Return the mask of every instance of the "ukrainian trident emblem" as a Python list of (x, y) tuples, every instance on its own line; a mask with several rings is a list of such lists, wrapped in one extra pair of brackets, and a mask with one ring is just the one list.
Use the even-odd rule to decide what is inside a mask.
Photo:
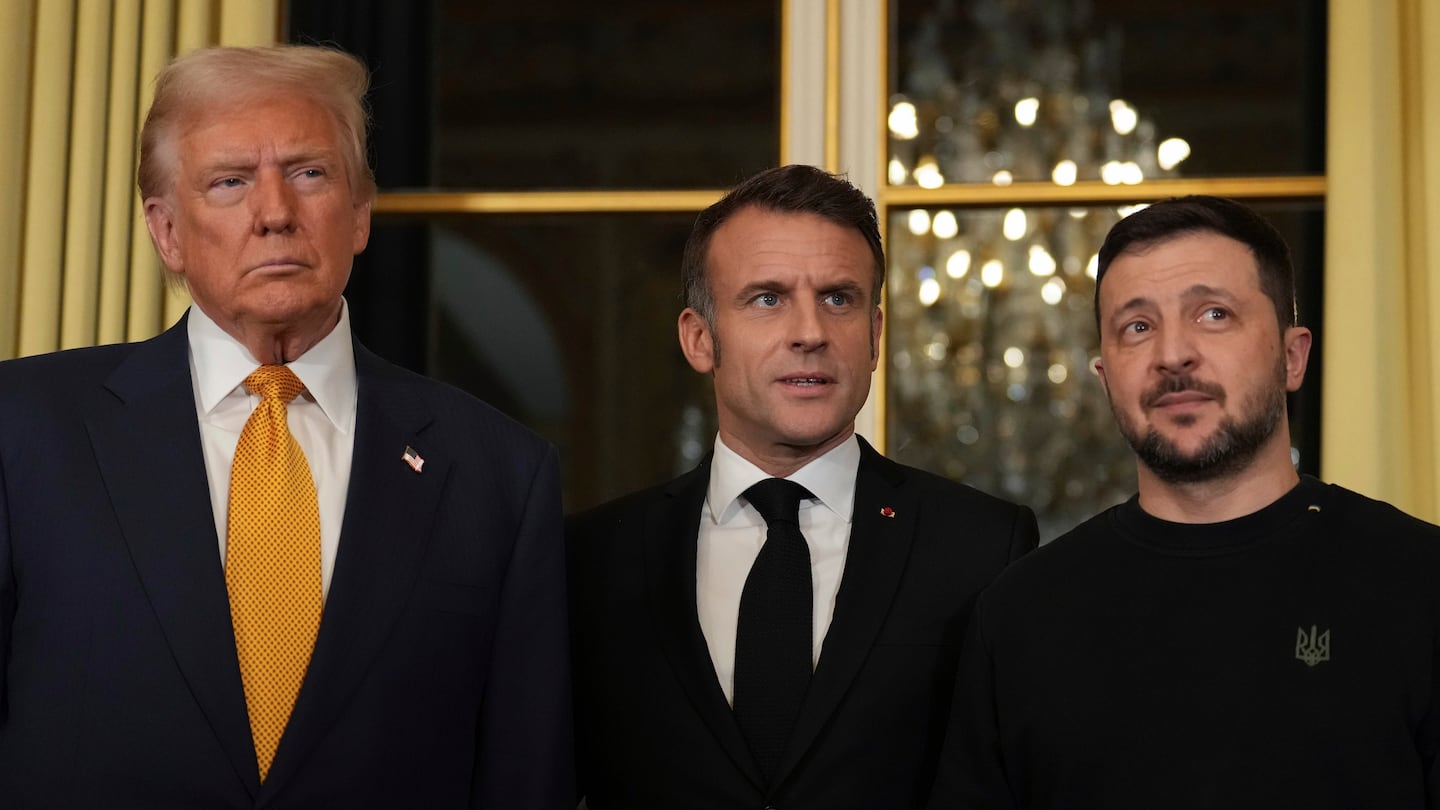
[(1317, 627), (1312, 625), (1308, 633), (1302, 626), (1298, 630), (1294, 657), (1312, 668), (1321, 662), (1330, 660), (1330, 646), (1331, 636), (1330, 629), (1320, 633)]

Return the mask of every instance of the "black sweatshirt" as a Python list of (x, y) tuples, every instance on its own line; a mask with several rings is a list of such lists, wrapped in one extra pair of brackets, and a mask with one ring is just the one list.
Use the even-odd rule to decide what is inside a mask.
[(1249, 516), (1217, 524), (1175, 524), (1147, 515), (1134, 498), (1101, 514), (1011, 566), (979, 600), (964, 647), (946, 747), (931, 807), (1117, 808), (1435, 808), (1440, 801), (1440, 529), (1342, 488), (1306, 478), (1280, 500)]

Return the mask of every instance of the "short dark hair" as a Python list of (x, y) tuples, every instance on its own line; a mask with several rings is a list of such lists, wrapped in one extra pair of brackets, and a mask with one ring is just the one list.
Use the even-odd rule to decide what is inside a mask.
[(713, 331), (715, 322), (715, 302), (708, 282), (707, 265), (708, 250), (714, 233), (729, 219), (742, 210), (752, 207), (771, 212), (813, 214), (838, 225), (857, 229), (870, 247), (874, 266), (871, 306), (878, 307), (885, 274), (885, 261), (876, 211), (873, 201), (841, 175), (836, 175), (808, 165), (793, 164), (763, 171), (748, 178), (732, 189), (721, 199), (700, 213), (685, 246), (682, 264), (682, 282), (685, 305), (699, 313)]
[(1094, 304), (1097, 326), (1100, 319), (1100, 289), (1106, 272), (1113, 261), (1125, 253), (1140, 252), (1157, 244), (1179, 236), (1200, 232), (1212, 232), (1235, 240), (1247, 246), (1254, 258), (1258, 272), (1260, 289), (1273, 302), (1280, 330), (1297, 325), (1295, 275), (1289, 249), (1283, 238), (1270, 222), (1245, 205), (1229, 199), (1204, 195), (1192, 195), (1163, 200), (1120, 220), (1108, 233), (1099, 251)]

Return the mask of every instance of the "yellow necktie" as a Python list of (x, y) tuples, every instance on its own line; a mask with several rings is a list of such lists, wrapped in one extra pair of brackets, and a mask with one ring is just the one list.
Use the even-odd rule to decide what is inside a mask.
[(304, 388), (300, 380), (284, 365), (264, 365), (245, 378), (245, 388), (262, 397), (240, 434), (231, 474), (225, 571), (233, 626), (248, 712), (261, 780), (265, 780), (309, 663), (321, 616), (320, 526), (316, 491), (307, 461), (287, 426), (286, 405)]

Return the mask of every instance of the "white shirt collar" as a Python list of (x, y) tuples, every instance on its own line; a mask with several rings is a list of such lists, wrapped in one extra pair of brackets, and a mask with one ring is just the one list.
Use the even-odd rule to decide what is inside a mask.
[[(347, 435), (353, 431), (358, 388), (347, 303), (343, 300), (337, 325), (318, 343), (298, 358), (287, 364), (305, 386), (305, 391), (337, 429)], [(209, 414), (260, 365), (243, 345), (213, 322), (199, 307), (191, 304), (187, 324), (191, 370), (202, 413)]]
[[(857, 437), (853, 434), (837, 446), (811, 461), (787, 478), (800, 484), (810, 491), (818, 502), (831, 510), (842, 520), (849, 522), (853, 513), (855, 487), (861, 453)], [(717, 434), (711, 468), (707, 499), (709, 519), (718, 524), (727, 523), (740, 513), (744, 505), (740, 498), (744, 491), (758, 481), (772, 477), (728, 447)]]

